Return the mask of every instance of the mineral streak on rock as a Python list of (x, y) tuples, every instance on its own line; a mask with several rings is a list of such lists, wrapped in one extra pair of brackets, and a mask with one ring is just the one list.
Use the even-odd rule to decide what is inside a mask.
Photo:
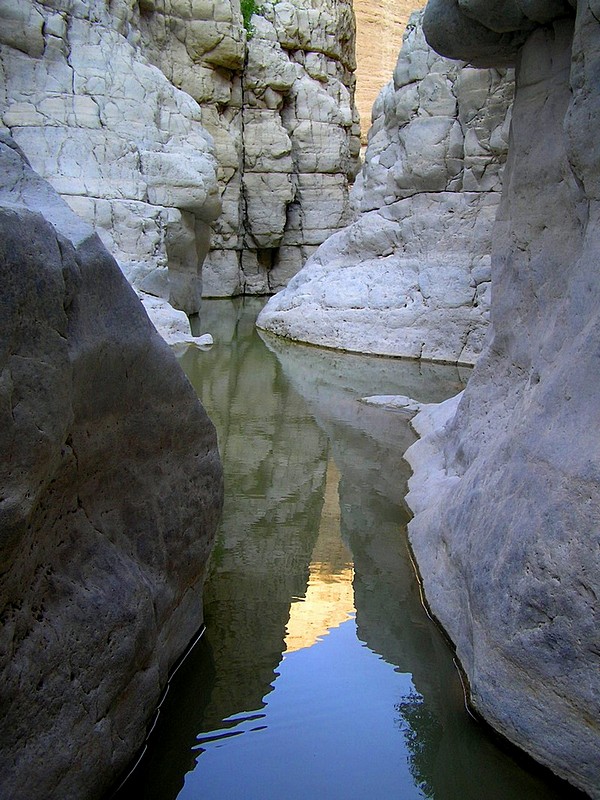
[(284, 290), (271, 299), (257, 320), (260, 326), (282, 336), (345, 350), (473, 364), (480, 351), (489, 316), (491, 232), (500, 197), (502, 172), (507, 150), (513, 83), (511, 70), (478, 70), (439, 56), (425, 42), (419, 14), (412, 17), (392, 78), (375, 102), (365, 162), (352, 194), (359, 211), (357, 220), (325, 242)]
[(0, 795), (4, 798), (66, 800), (100, 798), (139, 748), (169, 671), (202, 622), (202, 582), (222, 500), (222, 477), (214, 429), (169, 349), (151, 325), (138, 299), (98, 237), (27, 164), (14, 142), (0, 135), (0, 428), (0, 741)]
[(568, 3), (506, 2), (500, 6), (467, 1), (435, 0), (429, 3), (425, 18), (428, 38), (445, 53), (487, 64), (517, 59), (517, 79), (509, 155), (500, 210), (493, 234), (491, 326), (484, 351), (458, 405), (417, 416), (415, 423), (423, 438), (406, 453), (414, 471), (408, 500), (416, 515), (408, 528), (431, 608), (450, 635), (469, 680), (473, 706), (502, 734), (594, 798), (600, 797), (600, 650), (598, 607), (600, 576), (600, 405), (597, 388), (600, 328), (598, 262), (600, 231), (597, 126), (600, 115), (600, 25), (594, 3), (579, 0), (576, 15)]

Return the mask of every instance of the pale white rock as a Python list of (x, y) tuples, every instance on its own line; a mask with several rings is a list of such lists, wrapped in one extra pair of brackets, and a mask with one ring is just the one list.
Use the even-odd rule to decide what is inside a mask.
[[(354, 25), (349, 4), (324, 2), (316, 9), (303, 0), (283, 3), (264, 3), (252, 19), (253, 34), (247, 41), (247, 57), (241, 80), (243, 108), (235, 124), (241, 133), (235, 141), (238, 163), (229, 162), (232, 169), (220, 179), (227, 185), (223, 193), (223, 213), (214, 225), (215, 234), (204, 271), (204, 296), (226, 296), (233, 293), (271, 293), (284, 286), (303, 264), (310, 250), (352, 219), (349, 187), (358, 167), (358, 120), (354, 102), (353, 49)], [(203, 122), (215, 138), (217, 158), (226, 136), (218, 131), (222, 121), (214, 115), (211, 124), (204, 115)]]
[(291, 127), (290, 133), (293, 141), (293, 152), (296, 168), (299, 173), (310, 173), (335, 174), (339, 172), (340, 164), (340, 155), (347, 144), (347, 133), (345, 129), (337, 125), (302, 119)]
[(269, 88), (277, 92), (286, 93), (291, 89), (297, 76), (297, 67), (290, 59), (277, 40), (274, 26), (261, 16), (255, 15), (252, 21), (256, 31), (248, 44), (247, 64), (244, 77), (245, 89), (252, 92), (258, 97)]
[(294, 188), (289, 174), (263, 172), (263, 173), (246, 172), (243, 178), (243, 183), (246, 202), (247, 226), (247, 234), (250, 240), (251, 249), (266, 249), (278, 247), (281, 242), (286, 227), (287, 217), (287, 207), (294, 196)]
[(598, 265), (600, 249), (600, 175), (596, 132), (599, 113), (600, 26), (596, 4), (582, 0), (576, 4), (527, 2), (493, 4), (470, 0), (435, 0), (427, 5), (427, 36), (443, 52), (486, 64), (517, 60), (517, 76), (510, 145), (501, 206), (493, 234), (491, 325), (483, 352), (458, 405), (430, 410), (414, 419), (422, 439), (406, 452), (414, 472), (407, 500), (415, 513), (408, 530), (430, 608), (454, 643), (468, 683), (472, 706), (501, 734), (595, 799), (600, 797), (600, 654), (598, 587), (600, 583), (600, 404), (597, 390), (600, 292)]
[(183, 312), (174, 308), (163, 299), (139, 292), (138, 295), (152, 323), (164, 340), (170, 345), (194, 345), (204, 349), (213, 345), (213, 336), (207, 333), (197, 336), (192, 335), (188, 316)]
[(292, 155), (292, 144), (289, 136), (281, 121), (281, 117), (276, 110), (248, 108), (244, 110), (244, 174), (257, 172), (268, 174), (275, 172), (283, 172), (289, 175), (293, 172)]
[[(167, 0), (143, 6), (139, 19), (142, 51), (174, 84), (189, 93), (201, 106), (200, 120), (213, 139), (222, 212), (213, 223), (211, 249), (204, 264), (203, 293), (209, 296), (226, 296), (243, 292), (274, 292), (298, 270), (307, 247), (315, 246), (350, 218), (349, 185), (358, 167), (358, 118), (354, 105), (354, 24), (350, 4), (327, 1), (315, 8), (305, 0), (261, 5), (251, 22), (252, 36), (245, 36), (238, 3), (220, 0), (196, 4)], [(306, 172), (335, 176), (332, 200), (336, 207), (336, 221), (318, 226), (311, 224), (303, 237), (302, 217), (314, 195), (297, 191), (297, 175)], [(311, 121), (326, 122), (328, 127), (313, 127)], [(270, 179), (273, 172), (280, 173), (285, 179)], [(171, 190), (166, 196), (172, 199), (181, 197)], [(321, 208), (327, 207), (327, 197), (323, 194)], [(341, 201), (344, 206), (343, 214), (337, 209)]]
[[(328, 228), (332, 235), (307, 262), (300, 273), (265, 306), (258, 319), (259, 327), (296, 340), (347, 350), (469, 364), (478, 359), (489, 317), (491, 232), (500, 197), (501, 175), (506, 155), (508, 137), (507, 118), (512, 97), (512, 75), (506, 72), (476, 70), (441, 57), (425, 43), (420, 15), (412, 16), (392, 80), (382, 91), (373, 109), (373, 122), (364, 165), (352, 192), (359, 214), (355, 221), (335, 233), (350, 215), (336, 185), (328, 185), (324, 175), (299, 175), (296, 197), (303, 199), (297, 212), (293, 205), (283, 243), (294, 242), (300, 229), (303, 240), (316, 245)], [(318, 122), (307, 122), (308, 135), (320, 148), (304, 154), (305, 173), (325, 167), (335, 139), (327, 127), (350, 108), (329, 94), (317, 108)], [(311, 81), (304, 79), (295, 88), (296, 120), (308, 113)], [(301, 122), (294, 121), (294, 130), (304, 133)]]
[(29, 3), (24, 3), (19, 0), (0, 0), (0, 15), (2, 22), (0, 29), (0, 42), (36, 58), (42, 55), (44, 48), (44, 38), (43, 33), (44, 19), (41, 13)]
[[(239, 5), (232, 0), (132, 0), (77, 2), (49, 0), (3, 1), (0, 7), (0, 87), (0, 124), (11, 131), (36, 168), (95, 227), (134, 285), (155, 292), (188, 313), (196, 313), (202, 291), (201, 270), (211, 224), (211, 250), (206, 293), (220, 296), (241, 292), (277, 290), (297, 271), (308, 250), (350, 220), (349, 186), (358, 168), (359, 128), (354, 99), (354, 22), (350, 3), (323, 0), (316, 9), (306, 0), (262, 5), (252, 21), (253, 36), (246, 36)], [(334, 179), (316, 182), (319, 206), (315, 208), (315, 192), (296, 178), (305, 173)], [(272, 172), (282, 173), (286, 180), (268, 183)], [(188, 241), (187, 255), (179, 243)], [(268, 216), (275, 224), (268, 231)], [(303, 218), (309, 222), (304, 236)]]
[(212, 249), (203, 263), (203, 297), (224, 297), (235, 296), (243, 293), (243, 275), (241, 274), (239, 257), (237, 249)]
[(423, 404), (409, 397), (402, 395), (374, 395), (361, 398), (359, 402), (379, 407), (392, 411), (399, 411), (407, 414), (412, 415), (422, 410)]
[(409, 480), (409, 493), (406, 498), (410, 508), (415, 516), (426, 510), (431, 503), (431, 498), (456, 486), (459, 480), (458, 476), (449, 473), (441, 445), (443, 441), (446, 428), (454, 417), (463, 392), (441, 403), (424, 405), (418, 409), (419, 413), (412, 420), (412, 426), (420, 438), (405, 455), (413, 471), (413, 475)]
[[(201, 262), (210, 232), (206, 227), (220, 212), (220, 200), (211, 137), (201, 125), (201, 109), (191, 97), (175, 87), (160, 70), (148, 63), (140, 33), (140, 9), (134, 0), (125, 0), (109, 7), (103, 2), (59, 4), (26, 0), (17, 4), (6, 1), (0, 7), (0, 42), (4, 91), (0, 96), (0, 123), (10, 131), (37, 171), (51, 183), (73, 208), (95, 227), (131, 281), (143, 280), (156, 269), (161, 279), (147, 282), (164, 284), (166, 274), (170, 302), (189, 313), (198, 311), (201, 294)], [(194, 241), (184, 257), (179, 243), (184, 231)]]
[(288, 210), (288, 219), (282, 243), (289, 245), (319, 245), (335, 232), (341, 229), (352, 219), (353, 215), (349, 202), (347, 185), (341, 183), (336, 175), (317, 173), (307, 173), (296, 176), (296, 189), (294, 202)]

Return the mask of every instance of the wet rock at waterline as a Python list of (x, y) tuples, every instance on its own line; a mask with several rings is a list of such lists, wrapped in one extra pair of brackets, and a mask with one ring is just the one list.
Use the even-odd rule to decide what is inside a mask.
[(502, 172), (508, 145), (509, 111), (514, 87), (510, 70), (477, 70), (437, 55), (425, 42), (420, 15), (412, 16), (392, 80), (382, 91), (374, 107), (365, 163), (352, 192), (360, 213), (355, 222), (326, 240), (290, 284), (270, 301), (258, 319), (259, 326), (288, 338), (351, 351), (413, 357), (472, 364), (481, 350), (489, 315), (491, 232), (500, 197)]
[(13, 798), (71, 800), (100, 797), (136, 752), (172, 665), (202, 622), (202, 581), (222, 499), (221, 469), (213, 427), (169, 350), (153, 328), (134, 293), (101, 242), (44, 181), (34, 174), (10, 140), (0, 142), (0, 263), (3, 290), (0, 299), (0, 451), (0, 606), (3, 612), (0, 633), (0, 796)]
[[(415, 423), (424, 438), (406, 453), (414, 471), (408, 500), (416, 514), (409, 530), (431, 608), (450, 635), (469, 680), (473, 705), (497, 730), (560, 775), (595, 797), (600, 797), (600, 683), (598, 597), (600, 578), (600, 441), (598, 434), (600, 403), (597, 392), (600, 290), (598, 255), (600, 251), (599, 178), (596, 128), (599, 110), (600, 25), (592, 3), (580, 0), (576, 17), (566, 4), (546, 4), (545, 27), (536, 26), (538, 3), (504, 4), (500, 22), (492, 25), (484, 4), (469, 2), (467, 18), (454, 2), (438, 0), (427, 8), (427, 34), (444, 52), (474, 59), (504, 58), (506, 37), (525, 42), (518, 52), (517, 85), (505, 188), (494, 234), (492, 324), (488, 344), (457, 407), (417, 416)], [(454, 50), (448, 42), (447, 15), (463, 21), (466, 33)]]

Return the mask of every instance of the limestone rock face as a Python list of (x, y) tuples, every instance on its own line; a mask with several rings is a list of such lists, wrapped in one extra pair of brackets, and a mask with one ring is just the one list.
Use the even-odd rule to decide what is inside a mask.
[(259, 326), (291, 338), (346, 350), (470, 363), (479, 355), (489, 315), (491, 232), (500, 197), (502, 169), (505, 161), (513, 86), (512, 73), (506, 70), (480, 70), (440, 57), (425, 42), (419, 14), (412, 17), (391, 82), (382, 91), (374, 107), (365, 163), (352, 192), (359, 211), (356, 221), (324, 243), (286, 289), (271, 299), (258, 319)]
[(219, 212), (220, 204), (211, 138), (201, 124), (199, 106), (147, 61), (141, 36), (140, 7), (137, 0), (123, 0), (109, 4), (101, 0), (86, 3), (64, 0), (5, 0), (0, 7), (0, 128), (10, 131), (39, 174), (46, 178), (81, 217), (92, 224), (131, 282), (138, 288), (169, 299), (172, 305), (189, 313), (198, 312), (201, 294), (201, 263), (210, 243), (210, 223)]
[(12, 133), (39, 173), (48, 179), (78, 214), (92, 224), (137, 290), (166, 300), (186, 313), (198, 313), (202, 291), (201, 268), (207, 254), (205, 295), (270, 292), (285, 285), (319, 243), (350, 220), (349, 184), (358, 170), (359, 124), (354, 102), (354, 19), (350, 2), (295, 0), (262, 4), (247, 35), (237, 0), (91, 0), (4, 0), (0, 5), (0, 127)]
[[(600, 250), (599, 177), (595, 129), (600, 111), (600, 26), (592, 3), (580, 0), (576, 20), (556, 6), (558, 19), (542, 28), (504, 15), (493, 27), (486, 14), (470, 16), (486, 33), (486, 41), (508, 35), (495, 32), (500, 26), (525, 41), (518, 54), (517, 84), (505, 188), (494, 234), (492, 323), (486, 346), (457, 408), (438, 409), (415, 418), (423, 438), (406, 454), (415, 471), (408, 500), (416, 514), (409, 530), (430, 606), (452, 638), (469, 680), (473, 705), (495, 728), (550, 768), (596, 798), (600, 797), (600, 694), (598, 592), (600, 581), (600, 442), (597, 434), (600, 411), (597, 388), (600, 287), (597, 265)], [(475, 59), (488, 51), (477, 36), (460, 41), (461, 54)], [(437, 2), (429, 7), (431, 37), (445, 37), (445, 15), (436, 16)], [(526, 11), (543, 4), (518, 3)]]
[(306, 0), (289, 0), (262, 4), (252, 19), (252, 33), (247, 42), (247, 59), (241, 78), (238, 115), (225, 132), (207, 120), (207, 128), (214, 134), (218, 160), (222, 148), (227, 151), (223, 213), (215, 225), (215, 237), (204, 268), (204, 295), (268, 294), (284, 286), (321, 242), (352, 219), (348, 188), (358, 169), (360, 148), (358, 115), (354, 103), (354, 20), (351, 3), (327, 0), (315, 6)]
[(100, 797), (138, 749), (170, 669), (202, 622), (202, 581), (222, 499), (222, 479), (214, 429), (169, 350), (150, 323), (131, 287), (95, 234), (24, 161), (10, 138), (0, 141), (0, 268), (3, 291), (0, 300), (0, 431), (2, 458), (0, 465), (0, 696), (0, 793), (3, 797), (77, 800)]

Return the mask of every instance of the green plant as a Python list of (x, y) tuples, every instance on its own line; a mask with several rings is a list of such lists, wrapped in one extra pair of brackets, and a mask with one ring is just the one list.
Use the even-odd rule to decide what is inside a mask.
[(241, 0), (241, 11), (243, 18), (243, 22), (249, 39), (253, 36), (255, 29), (251, 21), (254, 13), (259, 13), (259, 8), (254, 0)]
[(256, 8), (256, 4), (255, 0), (241, 0), (241, 11), (245, 28), (249, 37), (253, 36), (254, 30), (251, 20)]

